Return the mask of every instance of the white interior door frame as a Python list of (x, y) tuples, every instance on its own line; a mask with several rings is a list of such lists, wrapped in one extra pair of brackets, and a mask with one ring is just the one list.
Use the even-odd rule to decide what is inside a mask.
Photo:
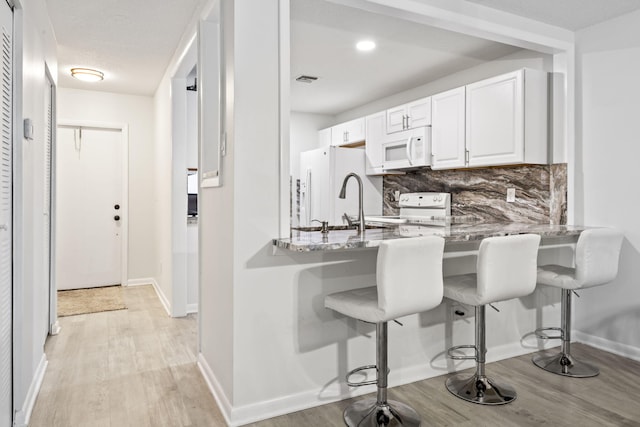
[[(118, 130), (121, 132), (122, 144), (121, 148), (122, 172), (122, 177), (121, 236), (121, 286), (128, 286), (128, 226), (129, 210), (128, 187), (129, 177), (128, 168), (129, 152), (128, 125), (124, 123), (113, 123), (94, 121), (70, 120), (65, 120), (58, 121), (57, 126), (79, 127), (99, 129)], [(55, 208), (57, 199), (55, 186), (52, 186), (53, 217), (55, 218)], [(55, 228), (55, 221), (52, 220), (53, 227), (52, 238), (57, 235)], [(52, 265), (56, 263), (55, 252), (52, 252)], [(55, 180), (55, 170), (53, 170), (53, 180)], [(57, 291), (57, 284), (55, 288)]]
[(187, 275), (187, 226), (186, 215), (187, 209), (185, 197), (179, 197), (185, 192), (185, 180), (187, 168), (186, 152), (187, 130), (187, 77), (196, 65), (197, 61), (197, 42), (195, 34), (186, 48), (171, 80), (172, 103), (171, 108), (172, 132), (172, 194), (171, 198), (172, 212), (171, 225), (172, 269), (172, 286), (171, 317), (182, 317), (187, 315), (187, 288), (188, 284)]

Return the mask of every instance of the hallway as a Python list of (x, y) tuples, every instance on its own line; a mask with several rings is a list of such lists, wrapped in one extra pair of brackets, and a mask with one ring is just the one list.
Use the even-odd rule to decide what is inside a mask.
[(49, 364), (29, 425), (33, 427), (75, 426), (225, 426), (223, 418), (196, 365), (197, 318), (194, 314), (184, 318), (168, 318), (151, 285), (124, 288), (124, 298), (128, 309), (60, 318), (61, 333), (48, 338), (45, 349)]

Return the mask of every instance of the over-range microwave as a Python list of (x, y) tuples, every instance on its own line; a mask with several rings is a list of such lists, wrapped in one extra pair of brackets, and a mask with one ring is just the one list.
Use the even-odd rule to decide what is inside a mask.
[(431, 163), (431, 126), (425, 126), (388, 135), (382, 146), (382, 168), (385, 170), (393, 170), (429, 166)]

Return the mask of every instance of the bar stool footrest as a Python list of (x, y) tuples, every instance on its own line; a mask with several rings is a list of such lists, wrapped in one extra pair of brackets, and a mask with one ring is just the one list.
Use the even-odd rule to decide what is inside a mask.
[[(545, 340), (560, 339), (564, 339), (564, 332), (562, 328), (556, 327), (541, 327), (543, 328), (538, 328), (535, 330), (535, 334), (537, 338)], [(561, 334), (557, 335), (550, 336), (545, 333), (548, 331), (557, 331)]]
[(346, 376), (346, 381), (349, 386), (354, 387), (359, 387), (369, 385), (373, 385), (377, 384), (377, 379), (375, 380), (355, 382), (350, 381), (351, 376), (362, 371), (374, 369), (377, 371), (377, 365), (365, 365), (354, 369), (348, 372)]
[[(475, 345), (460, 345), (451, 347), (447, 351), (447, 357), (448, 357), (454, 360), (477, 360), (477, 349)], [(460, 355), (452, 354), (456, 351), (458, 351), (462, 349), (474, 349), (474, 355)]]

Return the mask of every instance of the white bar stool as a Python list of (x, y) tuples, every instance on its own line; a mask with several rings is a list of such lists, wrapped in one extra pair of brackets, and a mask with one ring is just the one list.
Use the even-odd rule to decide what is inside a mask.
[[(619, 256), (623, 239), (623, 235), (617, 230), (606, 228), (585, 230), (579, 236), (575, 251), (575, 269), (558, 265), (547, 265), (538, 267), (537, 280), (539, 284), (561, 288), (561, 327), (542, 328), (536, 329), (536, 335), (542, 339), (561, 339), (561, 349), (559, 353), (551, 356), (541, 353), (535, 354), (532, 360), (535, 365), (547, 371), (557, 374), (572, 377), (592, 377), (599, 374), (599, 369), (587, 363), (577, 361), (570, 353), (572, 297), (571, 293), (579, 289), (607, 284), (616, 278), (618, 268)], [(558, 331), (559, 335), (549, 336), (544, 332), (549, 330)]]
[[(387, 399), (388, 366), (387, 361), (387, 322), (400, 317), (429, 310), (441, 304), (443, 293), (442, 264), (444, 245), (444, 239), (436, 236), (390, 240), (381, 242), (378, 250), (376, 276), (376, 286), (331, 294), (325, 297), (325, 307), (359, 320), (376, 324), (376, 364), (355, 369), (347, 374), (347, 383), (352, 386), (377, 384), (377, 397), (360, 400), (346, 408), (343, 415), (346, 426), (420, 426), (421, 419), (414, 409), (405, 404)], [(348, 379), (354, 372), (377, 368), (377, 380), (360, 383), (353, 383)]]
[[(472, 375), (458, 374), (447, 379), (446, 386), (451, 393), (466, 401), (486, 405), (496, 405), (509, 403), (517, 397), (516, 391), (511, 386), (497, 382), (487, 377), (485, 373), (486, 337), (485, 308), (486, 304), (524, 296), (533, 292), (536, 284), (537, 253), (540, 240), (538, 235), (527, 234), (521, 235), (494, 237), (486, 238), (481, 242), (478, 253), (476, 273), (446, 277), (444, 279), (444, 296), (467, 305), (475, 305), (475, 345), (465, 345), (453, 347), (448, 350), (448, 356), (454, 359), (471, 359), (476, 361), (476, 372)], [(474, 355), (456, 355), (452, 352), (462, 348), (474, 348)]]

